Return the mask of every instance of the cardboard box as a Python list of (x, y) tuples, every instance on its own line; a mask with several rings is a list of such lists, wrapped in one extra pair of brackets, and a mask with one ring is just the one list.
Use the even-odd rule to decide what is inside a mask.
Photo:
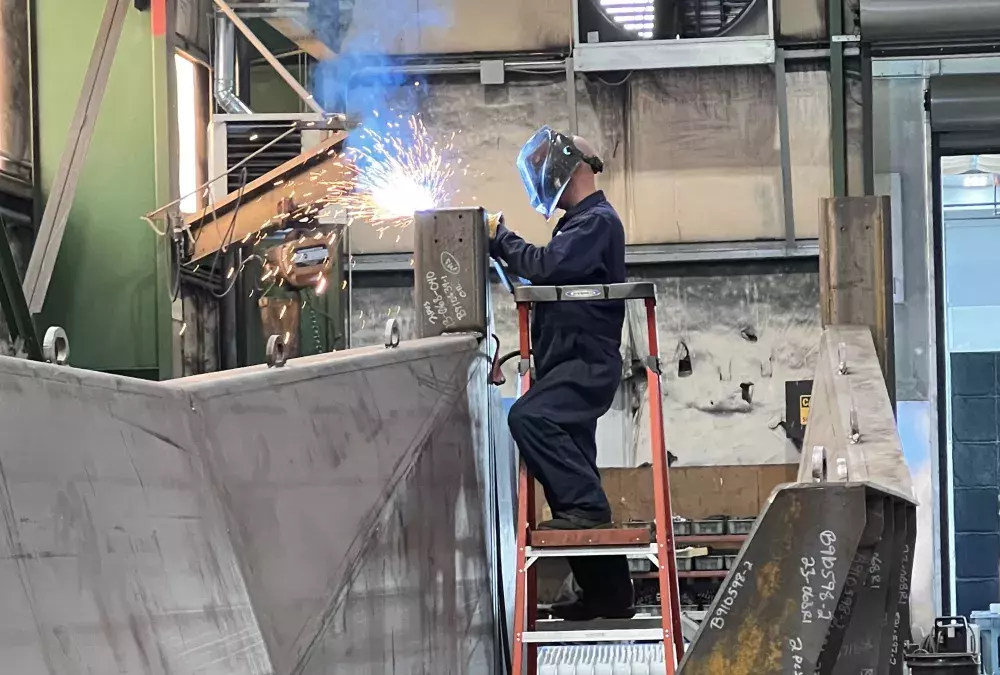
[[(718, 515), (738, 517), (757, 517), (776, 486), (796, 481), (798, 464), (782, 465), (690, 467), (671, 468), (670, 475), (673, 514), (690, 519), (700, 519)], [(651, 467), (606, 469), (602, 470), (602, 482), (612, 508), (614, 521), (619, 524), (634, 521), (654, 521), (654, 499)], [(537, 515), (541, 520), (552, 517), (539, 487), (536, 482)]]

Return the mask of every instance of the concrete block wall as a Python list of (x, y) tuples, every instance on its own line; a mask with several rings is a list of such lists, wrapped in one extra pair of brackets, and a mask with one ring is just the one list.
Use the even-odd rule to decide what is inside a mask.
[(1000, 384), (998, 380), (1000, 353), (983, 352), (979, 353), (952, 353), (951, 358), (951, 419), (954, 508), (956, 600), (958, 613), (964, 615), (973, 610), (987, 610), (990, 603), (1000, 601), (1000, 509), (997, 504), (1000, 497), (1000, 418), (997, 413), (1000, 402)]

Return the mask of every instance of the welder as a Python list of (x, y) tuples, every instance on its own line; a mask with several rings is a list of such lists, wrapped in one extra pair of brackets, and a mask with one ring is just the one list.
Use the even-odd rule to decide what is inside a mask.
[[(530, 331), (536, 378), (528, 391), (515, 402), (509, 413), (510, 431), (531, 474), (542, 486), (553, 517), (537, 526), (541, 529), (589, 529), (611, 527), (611, 509), (602, 485), (597, 463), (596, 431), (598, 419), (610, 409), (622, 376), (620, 346), (626, 306), (623, 301), (571, 301), (535, 304)], [(596, 175), (603, 170), (603, 163), (587, 140), (565, 135), (544, 126), (531, 137), (518, 154), (517, 166), (533, 207), (548, 220), (557, 208), (564, 210), (546, 246), (534, 246), (506, 228), (502, 219), (490, 220), (490, 254), (506, 263), (509, 271), (534, 285), (576, 285), (621, 283), (626, 281), (624, 229), (620, 218), (596, 184)], [(633, 593), (627, 561), (623, 556), (570, 557), (571, 568), (582, 593), (576, 601), (555, 606), (552, 613), (567, 620), (633, 617)]]

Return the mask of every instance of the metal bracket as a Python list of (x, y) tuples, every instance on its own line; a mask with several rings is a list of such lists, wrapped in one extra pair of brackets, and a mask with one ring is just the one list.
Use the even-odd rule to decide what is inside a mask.
[(649, 355), (644, 359), (644, 363), (647, 368), (658, 375), (662, 375), (662, 369), (660, 360), (657, 356)]
[(396, 318), (391, 318), (386, 323), (384, 335), (384, 345), (386, 349), (392, 349), (398, 347), (400, 342), (400, 333), (399, 324)]
[(848, 374), (847, 350), (846, 343), (842, 342), (838, 344), (838, 372), (840, 375), (844, 375)]
[(43, 340), (42, 351), (45, 361), (57, 365), (64, 365), (68, 362), (69, 350), (69, 343), (67, 334), (61, 327), (53, 326), (47, 330)]
[(269, 368), (278, 367), (283, 367), (287, 361), (287, 352), (285, 342), (281, 335), (272, 335), (268, 340), (266, 348), (266, 361)]
[(858, 413), (856, 408), (852, 406), (849, 415), (850, 431), (848, 440), (852, 444), (856, 444), (860, 442), (861, 438), (858, 419)]
[(520, 376), (524, 376), (526, 374), (530, 371), (530, 358), (521, 358), (518, 363), (517, 371)]

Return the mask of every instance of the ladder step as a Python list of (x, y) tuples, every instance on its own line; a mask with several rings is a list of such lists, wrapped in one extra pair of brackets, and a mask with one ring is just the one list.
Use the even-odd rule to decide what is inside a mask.
[(577, 547), (526, 547), (525, 554), (527, 559), (538, 558), (556, 558), (624, 555), (631, 558), (642, 558), (657, 557), (657, 547), (655, 543), (645, 544), (620, 546), (592, 545)]
[(621, 620), (598, 620), (585, 622), (553, 621), (539, 620), (536, 624), (538, 630), (522, 633), (522, 641), (526, 643), (548, 644), (565, 643), (619, 642), (642, 641), (662, 641), (664, 637), (661, 617), (646, 618)]
[(631, 546), (651, 543), (651, 536), (649, 528), (638, 528), (618, 529), (566, 530), (537, 530), (529, 532), (529, 545), (536, 549), (544, 547), (549, 548), (577, 548), (599, 546)]

